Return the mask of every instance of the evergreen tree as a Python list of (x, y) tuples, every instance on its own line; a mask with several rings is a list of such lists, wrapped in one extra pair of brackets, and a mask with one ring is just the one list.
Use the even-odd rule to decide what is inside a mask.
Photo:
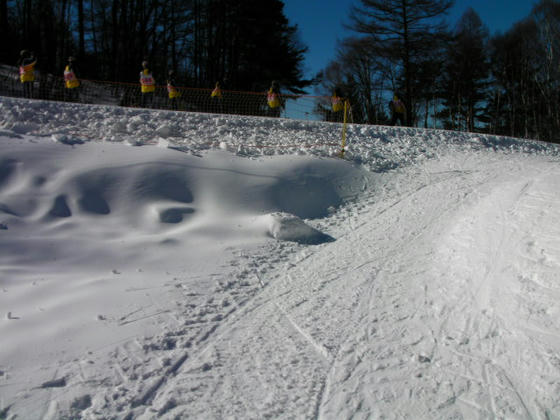
[(213, 52), (206, 63), (200, 63), (208, 68), (221, 61), (221, 68), (208, 73), (216, 78), (220, 72), (231, 82), (236, 89), (259, 91), (266, 89), (273, 80), (278, 80), (283, 87), (295, 93), (302, 93), (304, 88), (311, 82), (302, 78), (302, 64), (307, 48), (300, 43), (297, 37), (297, 27), (290, 25), (283, 11), (284, 3), (279, 0), (246, 0), (242, 2), (233, 2), (229, 0), (220, 1), (208, 2), (207, 6), (213, 13), (207, 14), (215, 18), (201, 24), (216, 27), (218, 19), (223, 18), (222, 27), (215, 30), (220, 36), (215, 37), (212, 47), (207, 50)]
[[(283, 11), (284, 3), (280, 0), (166, 0), (24, 0), (18, 1), (0, 0), (0, 24), (7, 19), (8, 12), (13, 14), (15, 22), (13, 36), (17, 40), (15, 48), (34, 50), (39, 58), (41, 71), (58, 74), (68, 55), (76, 55), (89, 65), (81, 65), (81, 76), (116, 81), (137, 82), (140, 63), (148, 59), (157, 82), (162, 84), (169, 69), (176, 70), (180, 80), (193, 87), (212, 87), (217, 80), (229, 79), (226, 88), (245, 90), (264, 90), (274, 78), (287, 90), (300, 94), (310, 83), (302, 77), (302, 65), (306, 48), (298, 39), (297, 26), (290, 25)], [(13, 63), (18, 57), (13, 50), (9, 62)], [(6, 25), (0, 25), (3, 34), (8, 30)]]

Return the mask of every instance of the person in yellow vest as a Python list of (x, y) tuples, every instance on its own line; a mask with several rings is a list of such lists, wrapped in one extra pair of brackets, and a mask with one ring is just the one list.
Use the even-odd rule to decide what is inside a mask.
[(141, 97), (141, 107), (153, 107), (153, 98), (155, 90), (155, 81), (149, 68), (147, 61), (142, 61), (142, 70), (140, 73)]
[(339, 88), (335, 88), (334, 92), (331, 98), (331, 104), (332, 108), (333, 116), (332, 120), (336, 122), (342, 122), (344, 118), (344, 104), (346, 100), (342, 95)]
[(180, 96), (180, 93), (177, 87), (176, 83), (175, 74), (174, 70), (169, 70), (168, 74), (167, 85), (168, 95), (169, 99), (169, 103), (172, 110), (177, 110), (178, 106), (177, 101)]
[(71, 56), (68, 59), (68, 63), (65, 68), (64, 72), (65, 88), (65, 100), (70, 101), (78, 100), (78, 87), (81, 85), (76, 75), (75, 64), (75, 58)]
[(20, 80), (22, 84), (24, 97), (29, 98), (33, 98), (33, 87), (35, 79), (35, 66), (37, 62), (35, 58), (33, 53), (23, 49), (20, 53), (20, 58), (18, 62)]
[(281, 112), (281, 108), (283, 107), (283, 102), (281, 96), (279, 87), (278, 82), (273, 80), (271, 86), (267, 93), (267, 101), (269, 109), (268, 115), (274, 117), (279, 117)]
[(217, 81), (214, 88), (211, 93), (211, 112), (223, 113), (223, 99), (221, 86), (219, 81)]
[(220, 82), (216, 82), (215, 86), (211, 93), (211, 97), (214, 98), (218, 99), (222, 98), (222, 93), (221, 89)]
[(399, 94), (395, 93), (392, 99), (389, 104), (391, 110), (392, 116), (391, 120), (390, 125), (393, 126), (399, 121), (402, 126), (406, 126), (406, 108)]

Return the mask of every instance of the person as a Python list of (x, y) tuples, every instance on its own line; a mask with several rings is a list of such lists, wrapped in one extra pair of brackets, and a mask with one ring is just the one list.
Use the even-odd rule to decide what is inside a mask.
[(392, 100), (390, 101), (389, 105), (392, 115), (390, 125), (393, 126), (396, 124), (397, 120), (401, 122), (399, 123), (404, 126), (406, 125), (406, 108), (399, 94), (395, 93)]
[(75, 59), (72, 55), (68, 59), (68, 63), (65, 68), (64, 72), (65, 88), (65, 100), (71, 101), (78, 100), (78, 87), (81, 85), (76, 75), (75, 66)]
[(140, 73), (141, 95), (141, 107), (153, 107), (153, 98), (155, 90), (155, 81), (149, 68), (147, 61), (142, 61), (142, 70)]
[(333, 94), (331, 98), (331, 104), (333, 115), (333, 120), (336, 122), (342, 122), (344, 117), (345, 98), (343, 98), (339, 88), (335, 88)]
[(20, 79), (23, 87), (23, 93), (25, 98), (33, 98), (33, 87), (35, 79), (35, 74), (34, 69), (37, 62), (35, 58), (33, 53), (23, 49), (20, 53), (20, 58), (18, 62)]
[(223, 101), (221, 85), (219, 81), (217, 81), (214, 88), (211, 93), (211, 110), (212, 112), (223, 113), (223, 106), (222, 99)]
[(274, 80), (271, 84), (271, 86), (267, 94), (267, 101), (269, 108), (269, 116), (275, 117), (279, 117), (281, 112), (282, 105), (282, 101), (279, 87), (278, 82)]
[(175, 74), (174, 70), (169, 70), (168, 75), (167, 86), (169, 101), (170, 106), (172, 110), (178, 110), (177, 99), (180, 95), (180, 93), (176, 86)]

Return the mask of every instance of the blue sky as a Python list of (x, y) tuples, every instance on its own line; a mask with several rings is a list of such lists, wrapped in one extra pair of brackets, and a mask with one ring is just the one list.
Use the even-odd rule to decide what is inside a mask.
[[(285, 6), (284, 11), (291, 24), (297, 24), (302, 42), (309, 47), (304, 67), (306, 77), (311, 77), (324, 68), (334, 58), (337, 40), (345, 38), (350, 33), (343, 27), (348, 21), (350, 6), (359, 4), (359, 0), (284, 0)], [(515, 23), (528, 16), (537, 0), (472, 0), (468, 1), (456, 1), (454, 6), (447, 18), (448, 22), (455, 23), (470, 6), (475, 10), (489, 29), (491, 34), (507, 31)]]

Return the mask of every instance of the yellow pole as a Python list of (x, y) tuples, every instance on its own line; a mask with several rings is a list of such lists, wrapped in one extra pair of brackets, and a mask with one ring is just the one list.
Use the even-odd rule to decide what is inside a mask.
[(347, 110), (348, 102), (346, 99), (344, 102), (344, 117), (343, 124), (342, 139), (342, 143), (340, 157), (344, 158), (346, 140), (346, 136), (347, 118)]

